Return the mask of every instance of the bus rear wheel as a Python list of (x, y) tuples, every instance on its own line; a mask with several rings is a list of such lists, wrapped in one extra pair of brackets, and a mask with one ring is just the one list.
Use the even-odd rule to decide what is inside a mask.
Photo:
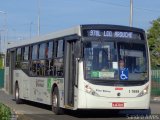
[(19, 88), (18, 83), (15, 87), (15, 98), (16, 104), (18, 104), (22, 103), (22, 101), (19, 97)]
[(59, 94), (58, 87), (55, 87), (53, 92), (52, 93), (52, 111), (57, 115), (63, 114), (63, 110), (64, 109), (60, 108), (60, 103)]

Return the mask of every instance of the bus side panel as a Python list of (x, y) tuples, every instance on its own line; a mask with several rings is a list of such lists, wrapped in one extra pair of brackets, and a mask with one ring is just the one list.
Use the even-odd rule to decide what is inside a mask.
[(47, 90), (47, 80), (46, 78), (34, 77), (29, 77), (21, 70), (14, 70), (14, 85), (17, 80), (19, 86), (19, 90), (20, 98), (22, 99), (38, 102), (46, 104), (50, 104), (50, 94)]
[(19, 86), (20, 98), (23, 99), (32, 101), (46, 104), (50, 105), (52, 104), (51, 101), (52, 88), (53, 84), (56, 84), (58, 86), (60, 98), (60, 106), (63, 107), (64, 105), (64, 78), (54, 78), (50, 77), (46, 78), (42, 77), (30, 77), (25, 74), (22, 70), (14, 70), (14, 88), (15, 86), (15, 82), (17, 81)]

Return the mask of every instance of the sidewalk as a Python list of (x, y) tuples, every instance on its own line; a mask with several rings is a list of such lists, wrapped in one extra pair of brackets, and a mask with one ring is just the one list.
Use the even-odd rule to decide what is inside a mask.
[[(0, 102), (6, 105), (11, 108), (14, 118), (10, 119), (13, 120), (30, 120), (30, 118), (26, 115), (32, 114), (30, 115), (35, 114), (47, 114), (45, 115), (53, 114), (53, 112), (51, 110), (45, 109), (38, 107), (37, 108), (35, 104), (37, 103), (33, 104), (35, 105), (25, 104), (19, 104), (21, 105), (16, 104), (16, 103), (13, 98), (15, 98), (11, 95), (9, 95), (2, 89), (0, 89)], [(15, 116), (18, 116), (18, 119), (15, 119)]]

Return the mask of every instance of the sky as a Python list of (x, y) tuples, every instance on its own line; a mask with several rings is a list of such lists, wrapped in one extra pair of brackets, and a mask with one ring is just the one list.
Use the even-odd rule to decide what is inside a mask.
[[(68, 28), (82, 24), (112, 24), (129, 26), (130, 6), (130, 0), (0, 0), (0, 11), (6, 12), (7, 14), (0, 13), (0, 30), (1, 40), (0, 50), (3, 44), (9, 41), (18, 40), (23, 40), (32, 37), (36, 36), (38, 33), (37, 20), (38, 22), (38, 12), (40, 17), (40, 35), (42, 35), (56, 31), (62, 30)], [(160, 0), (133, 0), (133, 27), (143, 28), (145, 31), (151, 27), (151, 21), (157, 19), (160, 15)], [(7, 25), (6, 30), (7, 28), (7, 36), (4, 32), (5, 25)], [(5, 16), (7, 21), (5, 23)]]

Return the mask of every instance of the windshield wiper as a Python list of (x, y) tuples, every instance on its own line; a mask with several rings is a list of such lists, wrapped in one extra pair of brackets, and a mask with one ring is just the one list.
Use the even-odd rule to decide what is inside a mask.
[(136, 73), (146, 73), (148, 72), (141, 71), (143, 72), (139, 71), (141, 72), (133, 72)]

